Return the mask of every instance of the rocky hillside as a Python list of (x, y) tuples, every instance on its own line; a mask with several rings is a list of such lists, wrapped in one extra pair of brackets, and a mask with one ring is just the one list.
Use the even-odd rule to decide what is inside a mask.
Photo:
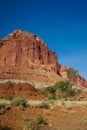
[[(83, 87), (87, 87), (87, 82), (83, 77), (79, 75), (78, 71), (74, 70), (73, 68), (61, 65), (60, 66), (60, 72), (61, 76), (65, 79), (69, 79), (71, 82), (75, 83), (76, 86)], [(69, 76), (67, 72), (69, 69), (69, 73), (70, 71), (71, 73), (71, 76)], [(76, 72), (74, 73), (72, 73), (72, 72)]]
[[(46, 85), (53, 84), (60, 80), (65, 80), (69, 78), (67, 75), (67, 69), (68, 67), (60, 65), (59, 66), (58, 59), (56, 53), (49, 50), (43, 40), (42, 40), (37, 36), (31, 33), (23, 31), (24, 30), (16, 30), (14, 31), (1, 40), (0, 41), (0, 79), (18, 79), (27, 81), (37, 87), (41, 87), (43, 85), (48, 86)], [(77, 85), (86, 87), (87, 85), (87, 81), (86, 83), (85, 79), (78, 75), (76, 75), (76, 79), (75, 81)]]
[(28, 99), (36, 99), (34, 100), (39, 99), (41, 98), (39, 94), (38, 95), (38, 90), (34, 88), (35, 87), (27, 83), (14, 83), (16, 82), (13, 83), (9, 81), (1, 84), (0, 85), (0, 98), (3, 98), (7, 95), (13, 95), (15, 97), (20, 97), (18, 96), (24, 97)]

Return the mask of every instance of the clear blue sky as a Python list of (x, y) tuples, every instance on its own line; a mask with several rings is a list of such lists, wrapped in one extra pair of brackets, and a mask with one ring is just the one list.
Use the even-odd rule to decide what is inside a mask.
[(9, 33), (16, 29), (22, 29), (36, 34), (42, 38), (46, 43), (51, 50), (55, 51), (58, 55), (59, 63), (62, 64), (73, 67), (77, 70), (79, 71), (79, 73), (87, 79), (87, 0), (0, 0), (0, 39), (2, 38)]

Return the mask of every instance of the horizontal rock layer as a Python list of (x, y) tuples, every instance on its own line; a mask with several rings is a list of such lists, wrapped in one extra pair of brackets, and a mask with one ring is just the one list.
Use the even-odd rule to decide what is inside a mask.
[[(60, 80), (66, 80), (70, 78), (67, 75), (67, 67), (58, 64), (58, 61), (56, 53), (48, 49), (48, 48), (44, 42), (43, 40), (42, 40), (37, 36), (32, 33), (29, 33), (22, 30), (16, 30), (14, 31), (5, 37), (1, 40), (0, 41), (0, 79), (15, 79), (24, 80), (30, 82), (32, 85), (33, 83), (35, 87), (41, 87), (41, 85), (45, 86), (54, 84), (56, 82)], [(78, 75), (76, 75), (75, 80), (76, 78), (75, 83), (79, 86), (83, 87), (87, 87), (87, 82), (85, 79)]]

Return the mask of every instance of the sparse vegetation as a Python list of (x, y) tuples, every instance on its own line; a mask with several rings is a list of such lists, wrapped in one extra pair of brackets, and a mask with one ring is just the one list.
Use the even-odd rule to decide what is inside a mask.
[(48, 102), (42, 101), (37, 102), (36, 100), (36, 102), (30, 101), (29, 100), (28, 105), (30, 108), (42, 108), (49, 109), (49, 107), (50, 107)]
[(36, 120), (37, 124), (47, 124), (46, 120), (45, 120), (41, 114), (37, 116)]
[(14, 97), (12, 94), (8, 94), (3, 98), (6, 100), (12, 101)]
[(38, 125), (34, 119), (32, 119), (30, 120), (24, 121), (23, 125), (21, 129), (22, 130), (39, 130), (39, 126)]
[(41, 125), (46, 125), (47, 123), (45, 119), (44, 119), (42, 115), (38, 115), (36, 118), (32, 118), (30, 119), (24, 120), (23, 127), (21, 130), (25, 130), (23, 129), (28, 130), (39, 130)]
[(54, 86), (55, 88), (59, 90), (61, 94), (60, 94), (59, 98), (66, 98), (71, 97), (76, 95), (76, 89), (73, 89), (72, 87), (72, 83), (69, 81), (59, 81), (61, 82), (57, 82)]
[(12, 102), (11, 105), (14, 106), (21, 106), (26, 107), (27, 106), (27, 102), (26, 98), (22, 97), (17, 97), (19, 98), (15, 98)]
[(78, 71), (73, 69), (67, 69), (67, 74), (70, 80), (73, 82), (75, 81), (75, 77), (78, 73)]
[(55, 94), (56, 90), (54, 87), (55, 86), (50, 86), (45, 89), (46, 92), (51, 94)]
[(4, 103), (5, 104), (0, 104), (0, 115), (4, 114), (5, 112), (11, 108), (11, 106)]
[(55, 96), (56, 90), (54, 87), (55, 86), (50, 86), (46, 88), (44, 89), (46, 90), (41, 91), (41, 95), (42, 93), (45, 97), (46, 98), (51, 100), (55, 100), (56, 98), (56, 94)]
[(49, 104), (45, 102), (42, 101), (42, 103), (40, 103), (38, 107), (40, 108), (44, 108), (49, 109)]
[(5, 105), (4, 104), (0, 104), (0, 116), (2, 113), (3, 115), (6, 110)]
[(50, 96), (49, 95), (49, 100), (56, 100), (56, 95), (55, 94)]
[[(45, 96), (47, 98), (51, 100), (55, 100), (59, 98), (59, 99), (63, 98), (67, 98), (75, 96), (75, 95), (80, 93), (82, 91), (75, 89), (77, 88), (73, 88), (73, 84), (69, 81), (68, 80), (66, 81), (60, 81), (55, 84), (52, 86), (50, 86), (46, 88), (45, 89), (43, 92), (43, 93)], [(59, 96), (57, 96), (58, 94), (59, 92)]]

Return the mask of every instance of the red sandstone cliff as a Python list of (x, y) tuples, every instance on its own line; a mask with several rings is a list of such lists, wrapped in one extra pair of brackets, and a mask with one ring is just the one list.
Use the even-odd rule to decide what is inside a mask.
[(51, 70), (53, 70), (55, 72), (59, 72), (58, 64), (57, 60), (57, 56), (55, 52), (50, 51), (46, 45), (40, 38), (35, 35), (31, 33), (26, 32), (22, 30), (14, 30), (16, 31), (12, 31), (14, 32), (10, 34), (6, 37), (0, 41), (0, 66), (25, 66), (27, 67), (31, 65), (33, 66), (38, 65), (36, 66), (40, 67), (40, 65), (44, 65), (45, 66), (46, 64), (46, 69)]
[[(58, 61), (56, 53), (49, 50), (45, 43), (37, 36), (31, 33), (26, 32), (22, 30), (16, 30), (14, 31), (1, 40), (0, 41), (0, 79), (16, 79), (25, 80), (37, 86), (38, 85), (37, 83), (42, 84), (40, 85), (44, 84), (46, 85), (53, 84), (58, 81), (61, 80), (65, 80), (70, 78), (67, 75), (67, 67), (58, 64)], [(75, 83), (79, 86), (87, 87), (87, 81), (85, 81), (85, 79), (78, 75), (76, 75), (75, 79), (76, 77)]]
[[(75, 84), (78, 86), (83, 87), (87, 87), (87, 81), (81, 76), (80, 76), (78, 72), (77, 72), (74, 77), (73, 82)], [(67, 71), (68, 70), (74, 70), (74, 69), (66, 66), (60, 65), (60, 72), (61, 76), (65, 79), (67, 79), (71, 81), (73, 80), (68, 76)]]

